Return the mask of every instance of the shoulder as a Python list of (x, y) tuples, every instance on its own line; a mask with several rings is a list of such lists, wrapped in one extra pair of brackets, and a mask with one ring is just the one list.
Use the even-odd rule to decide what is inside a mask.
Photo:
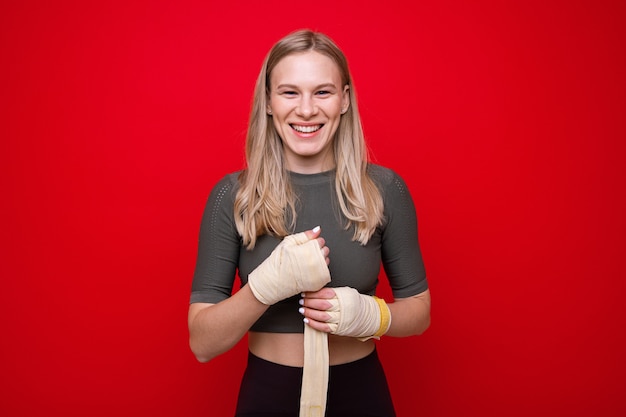
[(237, 171), (225, 175), (214, 185), (212, 189), (211, 194), (224, 194), (234, 192), (236, 192), (239, 187), (239, 178), (242, 171)]
[(367, 173), (379, 188), (382, 194), (384, 195), (391, 191), (398, 190), (402, 190), (406, 189), (406, 185), (404, 181), (396, 172), (389, 168), (375, 164), (368, 164)]
[(412, 197), (407, 185), (403, 178), (393, 170), (379, 165), (371, 164), (368, 167), (368, 173), (378, 188), (382, 197), (383, 201), (385, 215), (387, 222), (393, 217), (403, 218), (410, 215), (414, 215), (415, 210)]
[(221, 208), (227, 212), (232, 211), (232, 207), (234, 206), (235, 197), (239, 188), (239, 180), (238, 180), (240, 172), (234, 172), (224, 176), (214, 184), (209, 194), (207, 204), (207, 209), (219, 210)]
[(217, 182), (216, 186), (223, 186), (238, 187), (239, 183), (239, 179), (243, 171), (234, 171), (236, 172), (229, 173), (225, 175)]

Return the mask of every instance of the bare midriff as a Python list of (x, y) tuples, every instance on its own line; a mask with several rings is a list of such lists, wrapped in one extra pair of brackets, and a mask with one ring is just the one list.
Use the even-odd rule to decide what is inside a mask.
[[(251, 353), (258, 357), (281, 365), (302, 367), (304, 360), (304, 335), (299, 333), (279, 333), (249, 332), (248, 339), (249, 349)], [(362, 342), (355, 338), (332, 335), (328, 335), (329, 349), (329, 361), (330, 365), (337, 365), (352, 362), (363, 358), (370, 354), (375, 348), (373, 340)]]

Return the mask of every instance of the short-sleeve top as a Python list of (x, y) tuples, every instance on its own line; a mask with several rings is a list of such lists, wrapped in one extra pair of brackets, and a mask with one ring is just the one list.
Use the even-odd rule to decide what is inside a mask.
[[(413, 201), (405, 183), (395, 172), (381, 166), (370, 164), (367, 171), (382, 193), (384, 208), (384, 219), (365, 246), (353, 240), (353, 228), (346, 229), (347, 222), (339, 207), (335, 190), (335, 170), (314, 174), (289, 173), (292, 186), (297, 196), (295, 233), (321, 226), (321, 234), (330, 250), (330, 267), (331, 281), (329, 287), (349, 286), (364, 294), (374, 295), (379, 281), (380, 267), (382, 263), (394, 297), (403, 298), (416, 295), (427, 290), (428, 285), (417, 234), (417, 220)], [(239, 173), (232, 173), (221, 179), (211, 191), (201, 222), (197, 261), (192, 286), (190, 302), (217, 303), (231, 296), (236, 275), (240, 277), (242, 286), (247, 283), (248, 274), (267, 258), (281, 239), (270, 235), (260, 236), (253, 250), (246, 249), (236, 228), (234, 217), (234, 199), (239, 186)], [(279, 333), (302, 333), (304, 329), (302, 317), (298, 311), (300, 295), (280, 301), (271, 306), (249, 330), (255, 331)]]

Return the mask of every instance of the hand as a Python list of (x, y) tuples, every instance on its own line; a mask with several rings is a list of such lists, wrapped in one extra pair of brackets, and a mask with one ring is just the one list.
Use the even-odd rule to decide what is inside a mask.
[(316, 239), (324, 257), (326, 265), (330, 265), (330, 257), (329, 259), (330, 249), (326, 245), (325, 239), (321, 235), (321, 229), (319, 226), (311, 230), (304, 231), (306, 237), (310, 240), (312, 239)]
[(324, 239), (320, 237), (320, 227), (285, 237), (265, 261), (248, 275), (248, 285), (257, 299), (264, 304), (270, 305), (305, 291), (314, 291), (321, 288), (330, 281), (330, 274), (328, 268), (329, 260), (328, 256), (330, 251), (325, 245)]
[(373, 337), (378, 338), (387, 332), (391, 323), (391, 315), (388, 307), (384, 300), (371, 296), (358, 293), (355, 289), (348, 287), (326, 288), (319, 291), (304, 294), (301, 303), (303, 307), (299, 310), (305, 317), (305, 323), (316, 330), (344, 336), (356, 337), (365, 340)]
[(331, 315), (326, 311), (334, 306), (330, 301), (336, 297), (335, 289), (326, 287), (318, 291), (304, 293), (300, 303), (302, 306), (300, 309), (301, 314), (303, 314), (305, 318), (305, 323), (316, 330), (329, 333), (331, 332), (331, 328), (327, 321), (331, 319)]

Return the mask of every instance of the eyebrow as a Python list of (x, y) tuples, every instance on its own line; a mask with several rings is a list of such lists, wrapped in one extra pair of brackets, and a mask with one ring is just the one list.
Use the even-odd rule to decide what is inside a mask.
[[(316, 86), (314, 89), (318, 90), (319, 89), (332, 87), (330, 88), (337, 88), (337, 86), (333, 83), (328, 82), (330, 83), (324, 83)], [(298, 86), (291, 84), (281, 84), (275, 87), (277, 89), (285, 88), (298, 89)]]

